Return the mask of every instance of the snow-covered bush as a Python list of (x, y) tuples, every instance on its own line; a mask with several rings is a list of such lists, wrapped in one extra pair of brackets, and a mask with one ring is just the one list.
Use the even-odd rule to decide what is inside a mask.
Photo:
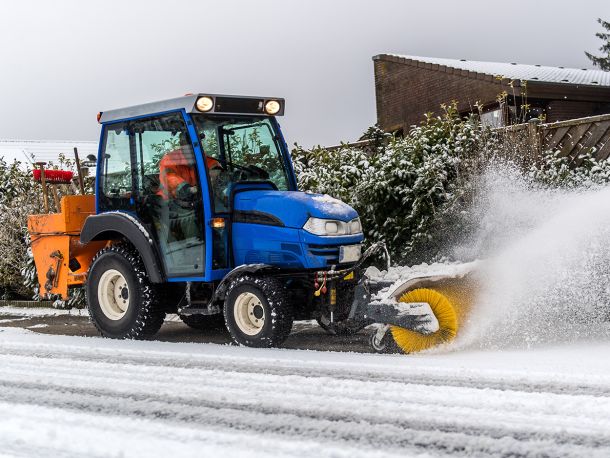
[(542, 185), (554, 187), (573, 188), (579, 188), (597, 186), (610, 183), (610, 161), (606, 160), (599, 160), (595, 158), (597, 149), (593, 148), (576, 157), (567, 156), (563, 156), (561, 151), (547, 151), (543, 153), (539, 161), (531, 166), (528, 172), (529, 177)]
[[(31, 288), (32, 275), (25, 270), (29, 261), (28, 250), (27, 215), (42, 212), (42, 201), (39, 186), (31, 179), (31, 173), (24, 169), (20, 163), (16, 161), (10, 164), (0, 157), (0, 229), (0, 291), (0, 296), (6, 298), (31, 296), (34, 292)], [(22, 278), (22, 269), (27, 276)]]
[[(0, 287), (0, 298), (28, 298), (39, 299), (38, 282), (27, 229), (27, 217), (32, 214), (38, 214), (43, 213), (42, 187), (32, 179), (32, 169), (17, 161), (9, 164), (0, 156), (0, 229)], [(69, 307), (83, 304), (83, 294), (80, 288), (70, 290), (70, 297), (66, 303)], [(74, 170), (74, 162), (61, 155), (55, 164), (65, 170)], [(73, 193), (75, 189), (63, 185), (59, 191), (59, 195)], [(87, 192), (92, 192), (92, 179), (87, 179), (85, 183)], [(52, 168), (54, 164), (48, 164), (47, 168)], [(53, 206), (52, 198), (49, 205)]]

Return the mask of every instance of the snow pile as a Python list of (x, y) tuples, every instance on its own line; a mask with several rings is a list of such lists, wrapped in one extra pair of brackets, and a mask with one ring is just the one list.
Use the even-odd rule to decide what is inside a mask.
[(395, 281), (393, 288), (406, 281), (416, 278), (427, 276), (460, 276), (466, 270), (468, 270), (470, 265), (474, 265), (474, 263), (461, 263), (457, 262), (443, 263), (438, 262), (430, 264), (424, 263), (412, 266), (394, 266), (387, 270), (380, 270), (374, 267), (367, 269), (366, 273), (368, 277), (374, 280)]
[(468, 327), (455, 344), (459, 348), (472, 346), (487, 348), (514, 346), (530, 346), (543, 343), (610, 337), (610, 327), (604, 322), (610, 314), (610, 187), (601, 187), (591, 190), (551, 190), (533, 186), (511, 169), (489, 174), (486, 178), (486, 197), (480, 208), (480, 228), (471, 245), (459, 248), (456, 252), (464, 256), (483, 255), (488, 258), (483, 270), (480, 293)]
[(473, 261), (468, 263), (452, 262), (443, 263), (439, 262), (430, 264), (424, 263), (413, 266), (394, 266), (382, 271), (373, 266), (368, 268), (365, 273), (371, 280), (376, 281), (393, 282), (391, 286), (380, 291), (375, 299), (385, 302), (388, 298), (394, 298), (403, 291), (413, 289), (417, 284), (419, 280), (433, 277), (442, 278), (453, 278), (460, 279), (472, 272), (478, 271), (482, 265), (481, 261)]

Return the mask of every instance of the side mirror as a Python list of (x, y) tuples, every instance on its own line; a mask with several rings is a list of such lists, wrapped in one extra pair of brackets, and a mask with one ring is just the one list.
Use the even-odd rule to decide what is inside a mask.
[(97, 160), (97, 159), (93, 154), (90, 154), (87, 156), (87, 160), (82, 162), (81, 165), (81, 167), (86, 168), (95, 168)]

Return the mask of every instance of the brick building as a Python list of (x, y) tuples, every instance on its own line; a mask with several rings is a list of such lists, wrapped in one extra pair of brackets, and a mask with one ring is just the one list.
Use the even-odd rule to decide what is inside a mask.
[(441, 105), (456, 100), (461, 114), (478, 111), (475, 104), (482, 106), (482, 120), (489, 125), (499, 126), (540, 117), (549, 122), (610, 113), (610, 72), (596, 70), (507, 63), (500, 63), (382, 54), (373, 57), (374, 64), (377, 114), (378, 121), (383, 130), (401, 133), (407, 130), (411, 125), (419, 123), (427, 112), (438, 113)]

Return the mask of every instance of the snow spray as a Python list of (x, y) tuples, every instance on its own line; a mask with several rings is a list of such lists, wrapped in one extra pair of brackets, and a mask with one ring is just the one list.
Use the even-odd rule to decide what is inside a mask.
[(486, 259), (481, 274), (480, 292), (469, 318), (464, 325), (463, 331), (451, 347), (455, 349), (466, 348), (491, 348), (526, 347), (548, 343), (597, 339), (610, 337), (610, 327), (607, 322), (610, 317), (610, 187), (585, 190), (548, 190), (532, 184), (515, 168), (503, 167), (487, 173), (483, 178), (481, 200), (475, 212), (481, 223), (472, 241), (456, 250), (456, 256), (476, 256)]

